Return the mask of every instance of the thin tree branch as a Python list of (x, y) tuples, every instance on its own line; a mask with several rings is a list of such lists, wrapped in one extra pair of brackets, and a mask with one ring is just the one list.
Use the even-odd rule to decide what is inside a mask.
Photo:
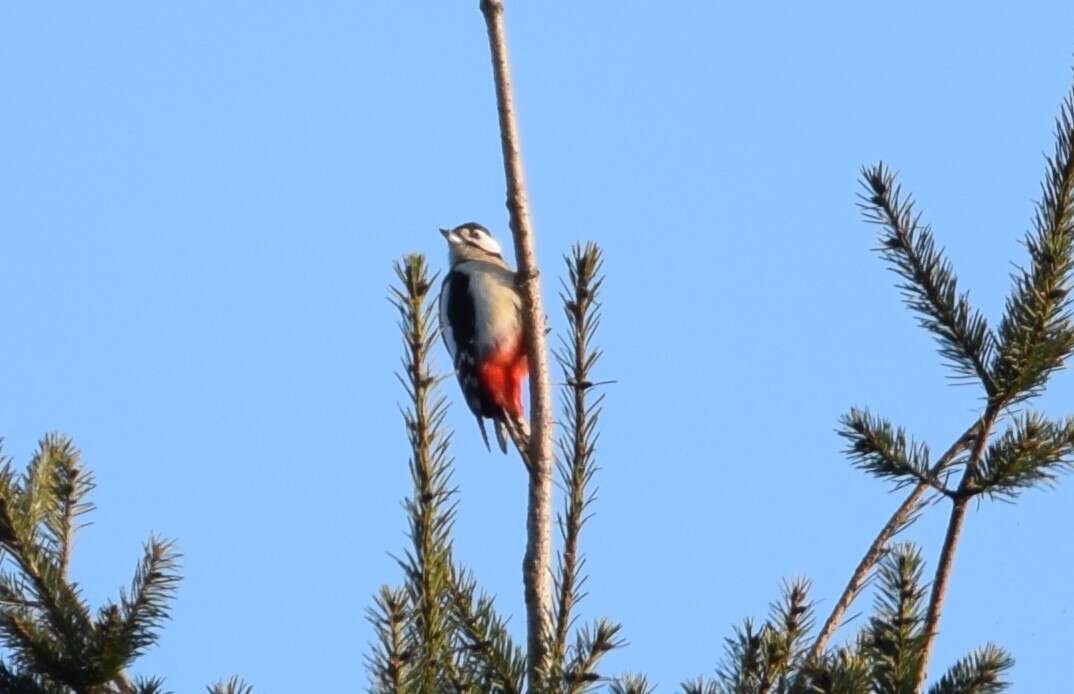
[(922, 692), (927, 676), (927, 663), (935, 637), (957, 546), (969, 501), (969, 497), (958, 497), (954, 501), (935, 577), (933, 581), (924, 634), (924, 642), (915, 680), (916, 684), (915, 691)]
[[(857, 596), (868, 577), (871, 570), (884, 554), (887, 544), (904, 527), (930, 486), (924, 482), (920, 482), (893, 514), (878, 534), (855, 569), (835, 606), (819, 632), (809, 652), (808, 659), (813, 660), (818, 659), (824, 652), (829, 641), (839, 627), (847, 611)], [(974, 439), (982, 420), (978, 420), (965, 431), (940, 458), (933, 467), (930, 476), (934, 478), (940, 474), (956, 456), (963, 452)]]
[(563, 282), (561, 296), (569, 328), (555, 354), (565, 381), (561, 393), (564, 432), (559, 441), (560, 459), (558, 466), (565, 495), (564, 509), (558, 519), (563, 545), (558, 558), (558, 572), (556, 580), (556, 610), (551, 655), (553, 670), (560, 670), (567, 652), (568, 633), (574, 620), (573, 609), (582, 596), (584, 558), (579, 548), (581, 531), (586, 521), (587, 510), (596, 497), (590, 487), (597, 469), (594, 455), (596, 444), (596, 427), (601, 411), (601, 396), (589, 401), (588, 394), (594, 385), (589, 375), (601, 357), (601, 352), (589, 346), (600, 320), (599, 292), (603, 281), (601, 252), (594, 243), (584, 245), (576, 245), (566, 259), (569, 278)]
[(409, 597), (409, 637), (414, 653), (407, 684), (422, 692), (441, 690), (450, 669), (451, 641), (448, 610), (451, 573), (451, 533), (454, 516), (447, 449), (448, 439), (441, 426), (446, 410), (446, 401), (435, 392), (439, 379), (433, 372), (429, 359), (429, 350), (437, 338), (431, 307), (425, 302), (432, 283), (423, 257), (412, 253), (395, 266), (401, 288), (393, 289), (394, 300), (400, 312), (405, 350), (403, 373), (399, 375), (411, 400), (403, 414), (411, 450), (409, 466), (413, 485), (412, 496), (405, 504), (409, 520), (412, 547), (400, 563), (407, 577), (405, 587)]
[(547, 659), (547, 638), (552, 607), (551, 573), (552, 477), (552, 401), (545, 333), (545, 317), (540, 290), (534, 238), (530, 222), (519, 139), (513, 100), (502, 0), (481, 0), (480, 8), (486, 22), (494, 76), (506, 182), (507, 205), (514, 242), (530, 376), (530, 404), (529, 491), (527, 521), (527, 548), (523, 564), (523, 575), (527, 613), (528, 678), (531, 689), (539, 690)]
[(923, 692), (927, 673), (928, 661), (937, 631), (956, 550), (969, 501), (974, 494), (970, 487), (990, 433), (998, 414), (993, 408), (988, 408), (982, 418), (979, 431), (973, 449), (962, 476), (958, 491), (955, 495), (945, 538), (933, 583), (926, 619), (923, 644), (916, 677), (917, 686), (916, 691)]
[(960, 376), (977, 376), (990, 397), (998, 390), (987, 364), (994, 349), (995, 338), (983, 315), (970, 305), (968, 293), (959, 294), (952, 266), (941, 251), (936, 249), (930, 227), (921, 224), (912, 198), (903, 195), (894, 174), (881, 163), (862, 170), (862, 184), (866, 190), (861, 205), (866, 220), (883, 226), (880, 254), (904, 280), (899, 286), (908, 306), (919, 314), (919, 323), (935, 335), (940, 344), (940, 351)]

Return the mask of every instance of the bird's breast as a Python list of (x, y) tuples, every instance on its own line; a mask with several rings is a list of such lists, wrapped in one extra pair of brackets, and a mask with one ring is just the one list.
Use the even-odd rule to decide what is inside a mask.
[(520, 310), (520, 299), (514, 283), (514, 274), (509, 271), (493, 272), (477, 272), (471, 276), (470, 290), (474, 300), (475, 316), (475, 334), (479, 354), (485, 356), (497, 353), (506, 346), (517, 342), (521, 331)]

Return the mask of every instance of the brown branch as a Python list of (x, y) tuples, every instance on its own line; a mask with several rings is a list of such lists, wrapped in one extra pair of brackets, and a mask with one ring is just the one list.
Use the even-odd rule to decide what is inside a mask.
[(924, 630), (924, 642), (917, 667), (915, 691), (923, 692), (926, 679), (929, 656), (938, 631), (938, 627), (955, 554), (969, 501), (976, 493), (970, 487), (989, 435), (997, 416), (997, 410), (991, 406), (982, 417), (980, 428), (973, 449), (962, 476), (959, 488), (955, 495), (943, 546), (941, 552), (932, 586)]
[(507, 205), (514, 242), (530, 376), (530, 409), (529, 484), (527, 526), (527, 548), (523, 563), (523, 576), (527, 614), (527, 666), (530, 688), (538, 691), (547, 660), (547, 638), (552, 605), (551, 572), (552, 466), (552, 404), (544, 318), (534, 240), (529, 215), (519, 140), (513, 101), (502, 0), (481, 0), (480, 7), (487, 26), (496, 92), (506, 183)]
[[(821, 629), (808, 654), (810, 660), (818, 658), (823, 654), (829, 641), (841, 624), (844, 616), (865, 583), (873, 567), (884, 555), (888, 543), (905, 525), (907, 520), (918, 506), (922, 497), (931, 486), (925, 481), (918, 483), (905, 501), (901, 504), (878, 534), (857, 566), (835, 606)], [(965, 450), (974, 439), (983, 420), (978, 420), (965, 431), (939, 459), (928, 476), (933, 479), (948, 466), (957, 455)]]

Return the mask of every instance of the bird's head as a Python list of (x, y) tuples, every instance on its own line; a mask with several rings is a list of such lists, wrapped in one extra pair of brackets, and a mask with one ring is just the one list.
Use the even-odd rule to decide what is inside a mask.
[(502, 263), (503, 259), (501, 246), (486, 228), (474, 222), (468, 222), (451, 229), (440, 229), (449, 246), (449, 257), (451, 265), (468, 260), (497, 260)]

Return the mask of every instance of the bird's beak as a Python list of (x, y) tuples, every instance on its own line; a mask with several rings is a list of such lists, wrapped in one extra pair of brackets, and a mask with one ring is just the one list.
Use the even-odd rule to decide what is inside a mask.
[(439, 231), (450, 244), (455, 240), (452, 235), (452, 231), (449, 229), (440, 228)]

